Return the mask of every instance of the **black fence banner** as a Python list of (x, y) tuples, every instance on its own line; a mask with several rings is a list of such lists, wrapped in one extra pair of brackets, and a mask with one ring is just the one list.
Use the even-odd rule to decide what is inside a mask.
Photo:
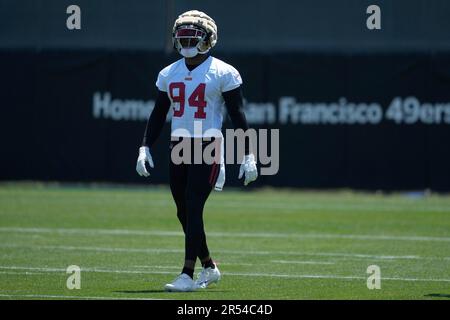
[[(349, 188), (369, 190), (408, 190), (429, 189), (450, 192), (450, 53), (372, 53), (344, 54), (311, 52), (282, 54), (232, 54), (215, 56), (237, 67), (244, 81), (245, 112), (251, 126), (258, 129), (280, 129), (280, 166), (277, 175), (261, 176), (254, 186), (264, 185), (309, 188)], [(0, 54), (0, 97), (2, 114), (0, 118), (1, 154), (0, 180), (88, 181), (148, 183), (135, 172), (135, 163), (148, 116), (153, 107), (156, 94), (155, 80), (159, 70), (180, 57), (156, 52), (100, 50), (71, 51), (53, 50), (34, 51), (2, 50)], [(169, 127), (168, 123), (153, 150), (155, 166), (150, 179), (155, 184), (168, 183), (168, 155)], [(227, 186), (241, 185), (237, 179), (238, 165), (227, 167)], [(228, 120), (224, 127), (232, 127)]]

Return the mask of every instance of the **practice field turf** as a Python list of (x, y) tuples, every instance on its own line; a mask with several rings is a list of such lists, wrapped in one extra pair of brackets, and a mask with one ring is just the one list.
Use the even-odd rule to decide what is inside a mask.
[[(401, 195), (382, 195), (345, 192), (312, 192), (265, 190), (249, 192), (229, 189), (211, 194), (205, 209), (205, 223), (210, 250), (223, 274), (222, 282), (205, 290), (189, 293), (167, 293), (162, 290), (164, 284), (172, 280), (180, 272), (183, 261), (184, 241), (169, 190), (165, 188), (122, 188), (59, 187), (55, 185), (23, 184), (0, 184), (0, 299), (112, 298), (117, 299), (450, 299), (450, 197), (436, 196), (417, 197)], [(67, 269), (71, 264), (81, 267), (81, 290), (66, 289)], [(375, 264), (381, 269), (381, 289), (368, 290), (367, 285), (367, 267)]]

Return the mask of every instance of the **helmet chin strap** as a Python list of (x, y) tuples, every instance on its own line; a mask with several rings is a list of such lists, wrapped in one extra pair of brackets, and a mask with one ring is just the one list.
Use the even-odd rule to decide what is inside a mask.
[(210, 48), (206, 49), (208, 50), (202, 51), (197, 52), (200, 54), (207, 54), (210, 50)]

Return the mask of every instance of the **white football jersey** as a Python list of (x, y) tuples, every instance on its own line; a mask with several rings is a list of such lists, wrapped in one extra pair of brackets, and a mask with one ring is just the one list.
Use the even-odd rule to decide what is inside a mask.
[[(171, 102), (172, 118), (171, 125), (172, 133), (177, 130), (176, 136), (202, 137), (204, 132), (209, 129), (214, 129), (221, 130), (223, 117), (224, 100), (222, 96), (222, 92), (229, 91), (238, 87), (242, 84), (242, 79), (238, 71), (230, 65), (216, 58), (210, 56), (201, 64), (191, 71), (186, 66), (184, 57), (161, 70), (158, 76), (156, 84), (158, 89), (167, 93)], [(194, 122), (201, 123), (201, 133), (197, 130), (194, 131)], [(180, 134), (178, 129), (184, 129), (185, 134)]]

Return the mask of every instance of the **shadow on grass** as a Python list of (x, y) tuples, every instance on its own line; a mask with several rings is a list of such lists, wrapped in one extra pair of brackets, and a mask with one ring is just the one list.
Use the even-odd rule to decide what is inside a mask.
[(112, 291), (115, 293), (121, 293), (134, 294), (151, 293), (163, 293), (167, 291), (163, 290), (123, 290), (121, 291)]
[(219, 292), (229, 292), (228, 290), (206, 289), (208, 290), (198, 290), (190, 292), (168, 292), (164, 290), (158, 289), (160, 290), (130, 290), (112, 291), (115, 293), (135, 294), (157, 293), (169, 293), (173, 294), (180, 293), (194, 294), (210, 292), (212, 293)]
[(434, 293), (432, 294), (427, 294), (423, 296), (428, 297), (435, 297), (446, 298), (450, 298), (450, 294), (444, 294)]

